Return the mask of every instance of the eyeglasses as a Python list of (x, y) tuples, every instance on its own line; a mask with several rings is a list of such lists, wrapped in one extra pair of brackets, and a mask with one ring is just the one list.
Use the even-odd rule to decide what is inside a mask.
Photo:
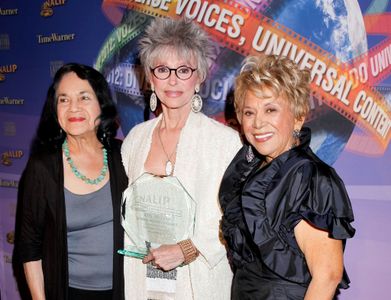
[(186, 80), (190, 78), (192, 76), (193, 72), (197, 70), (187, 66), (181, 66), (177, 68), (170, 68), (164, 65), (160, 65), (154, 68), (151, 68), (151, 71), (156, 78), (161, 80), (165, 80), (171, 76), (171, 72), (174, 71), (177, 78), (178, 78), (182, 80)]

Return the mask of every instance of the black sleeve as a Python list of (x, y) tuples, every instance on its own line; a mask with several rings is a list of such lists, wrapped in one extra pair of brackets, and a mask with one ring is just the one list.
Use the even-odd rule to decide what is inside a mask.
[(18, 255), (20, 262), (36, 261), (42, 258), (42, 249), (45, 220), (45, 216), (47, 204), (45, 192), (45, 184), (44, 177), (47, 172), (36, 159), (30, 158), (20, 180), (18, 192), (18, 224), (16, 224), (18, 230), (16, 245), (17, 243)]

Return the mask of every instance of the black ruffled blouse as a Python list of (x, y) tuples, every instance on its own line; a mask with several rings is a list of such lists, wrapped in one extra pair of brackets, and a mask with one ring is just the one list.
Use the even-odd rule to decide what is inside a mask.
[[(300, 145), (282, 154), (260, 169), (262, 157), (257, 157), (249, 164), (245, 157), (248, 146), (244, 146), (233, 159), (224, 176), (220, 191), (220, 203), (224, 213), (222, 221), (222, 231), (228, 245), (228, 255), (234, 272), (248, 264), (258, 263), (260, 274), (265, 270), (286, 282), (295, 283), (307, 287), (311, 278), (304, 256), (297, 243), (294, 234), (294, 227), (303, 219), (320, 229), (328, 231), (331, 238), (343, 240), (353, 237), (355, 230), (350, 224), (354, 219), (351, 204), (343, 183), (333, 168), (321, 161), (311, 150), (309, 146), (311, 134), (309, 128), (304, 128), (301, 132)], [(349, 281), (345, 271), (340, 287), (347, 288)]]

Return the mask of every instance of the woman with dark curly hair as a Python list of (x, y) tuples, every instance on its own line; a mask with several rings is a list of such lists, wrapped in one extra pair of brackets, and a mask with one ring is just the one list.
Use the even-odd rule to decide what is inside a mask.
[(65, 65), (58, 70), (49, 89), (37, 133), (33, 149), (19, 186), (19, 201), (18, 214), (21, 218), (16, 240), (17, 254), (23, 265), (28, 285), (33, 299), (123, 299), (123, 285), (122, 256), (113, 253), (123, 245), (123, 231), (120, 224), (120, 209), (121, 193), (127, 185), (127, 178), (121, 163), (120, 150), (120, 142), (114, 138), (118, 127), (116, 110), (106, 80), (99, 72), (88, 66), (73, 63)]

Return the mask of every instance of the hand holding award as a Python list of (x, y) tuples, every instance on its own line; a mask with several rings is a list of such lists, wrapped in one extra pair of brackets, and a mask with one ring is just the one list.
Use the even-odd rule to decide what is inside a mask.
[(151, 247), (154, 248), (164, 244), (175, 244), (180, 241), (188, 239), (192, 237), (194, 231), (196, 204), (189, 194), (176, 177), (170, 176), (165, 177), (157, 176), (148, 173), (144, 173), (129, 186), (124, 192), (122, 206), (122, 225), (132, 244), (125, 245), (125, 249), (118, 250), (118, 253), (137, 258), (142, 258), (146, 255)]

